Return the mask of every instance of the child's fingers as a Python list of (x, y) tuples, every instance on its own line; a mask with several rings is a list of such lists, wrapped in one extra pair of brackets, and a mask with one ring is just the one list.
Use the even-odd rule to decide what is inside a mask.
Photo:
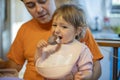
[(85, 79), (85, 76), (84, 75), (80, 75), (78, 76), (77, 76), (75, 80), (81, 80)]
[(81, 73), (83, 72), (77, 72), (75, 75), (75, 80), (82, 80), (86, 77)]
[(42, 48), (46, 46), (47, 46), (47, 42), (44, 40), (40, 40), (37, 45), (37, 48)]

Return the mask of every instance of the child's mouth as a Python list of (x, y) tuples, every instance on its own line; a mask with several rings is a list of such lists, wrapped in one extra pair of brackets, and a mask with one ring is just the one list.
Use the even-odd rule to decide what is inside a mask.
[(54, 44), (52, 45), (60, 43), (62, 38), (62, 36), (51, 36), (48, 40), (49, 45), (50, 44)]
[(62, 36), (59, 36), (60, 41), (62, 38)]
[(59, 43), (61, 42), (62, 37), (61, 36), (57, 36), (56, 42)]

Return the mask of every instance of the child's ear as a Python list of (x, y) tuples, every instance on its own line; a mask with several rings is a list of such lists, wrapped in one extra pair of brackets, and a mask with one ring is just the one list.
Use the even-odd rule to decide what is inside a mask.
[(77, 30), (77, 35), (79, 35), (82, 31), (82, 27), (78, 27)]

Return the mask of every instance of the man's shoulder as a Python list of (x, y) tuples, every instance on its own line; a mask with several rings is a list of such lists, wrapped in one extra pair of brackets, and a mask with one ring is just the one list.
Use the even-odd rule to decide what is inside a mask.
[(27, 29), (28, 31), (30, 27), (31, 29), (31, 25), (32, 27), (35, 23), (34, 24), (34, 19), (32, 19), (22, 24), (21, 27), (20, 27), (18, 32), (22, 32), (22, 33), (26, 31)]
[(32, 19), (26, 22), (21, 25), (20, 29), (24, 29), (22, 30), (26, 29), (31, 28), (35, 26), (38, 26), (38, 22), (34, 19)]
[(33, 24), (34, 24), (35, 20), (33, 19), (31, 19), (26, 22), (21, 25), (23, 26), (27, 26)]

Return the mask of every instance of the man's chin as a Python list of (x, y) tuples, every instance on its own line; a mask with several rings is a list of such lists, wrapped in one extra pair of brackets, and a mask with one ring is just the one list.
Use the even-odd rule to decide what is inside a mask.
[(50, 22), (51, 20), (51, 18), (46, 18), (48, 19), (38, 19), (38, 20), (41, 24), (45, 24)]

